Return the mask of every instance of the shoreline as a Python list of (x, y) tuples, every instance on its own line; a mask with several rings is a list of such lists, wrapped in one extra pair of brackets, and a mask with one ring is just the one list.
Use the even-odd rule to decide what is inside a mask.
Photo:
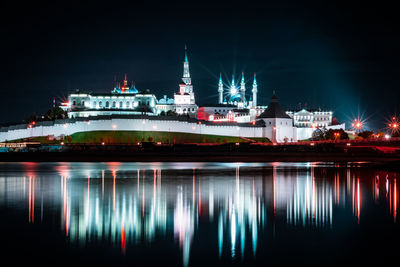
[(124, 162), (336, 162), (340, 163), (349, 162), (360, 162), (383, 163), (400, 164), (400, 157), (396, 154), (357, 153), (347, 153), (299, 152), (219, 152), (201, 152), (197, 151), (191, 152), (146, 152), (142, 151), (138, 152), (116, 151), (72, 151), (70, 152), (28, 152), (0, 153), (0, 162), (101, 162), (113, 162), (117, 161)]

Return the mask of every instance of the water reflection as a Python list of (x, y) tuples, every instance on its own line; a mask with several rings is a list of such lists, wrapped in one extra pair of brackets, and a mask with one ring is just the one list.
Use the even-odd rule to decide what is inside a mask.
[(397, 218), (397, 178), (395, 173), (376, 171), (364, 172), (357, 166), (343, 166), (312, 163), (298, 164), (283, 164), (279, 163), (265, 164), (172, 164), (154, 163), (144, 164), (122, 163), (62, 163), (49, 165), (25, 163), (21, 164), (9, 164), (0, 171), (0, 205), (22, 206), (28, 215), (28, 223), (38, 223), (35, 216), (39, 214), (42, 222), (46, 206), (59, 206), (60, 227), (69, 242), (84, 246), (89, 243), (104, 242), (120, 249), (122, 254), (127, 254), (131, 245), (136, 244), (151, 243), (160, 238), (173, 236), (175, 243), (181, 252), (181, 261), (184, 266), (189, 265), (192, 247), (202, 227), (214, 227), (208, 239), (215, 240), (218, 258), (228, 257), (235, 259), (256, 258), (260, 239), (270, 228), (275, 239), (275, 225), (285, 224), (290, 227), (308, 229), (332, 229), (338, 209), (351, 210), (355, 224), (362, 224), (364, 205), (373, 205), (384, 201), (395, 223)]

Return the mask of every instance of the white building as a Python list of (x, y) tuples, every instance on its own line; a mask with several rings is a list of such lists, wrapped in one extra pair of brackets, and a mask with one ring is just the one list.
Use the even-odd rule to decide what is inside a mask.
[(61, 107), (68, 112), (68, 117), (71, 118), (96, 116), (113, 115), (137, 115), (141, 114), (152, 115), (158, 115), (159, 112), (156, 106), (157, 101), (156, 97), (147, 90), (140, 92), (133, 86), (129, 87), (127, 84), (127, 80), (125, 75), (124, 83), (123, 87), (117, 86), (109, 93), (84, 93), (79, 90), (69, 95), (67, 103), (63, 103)]
[(266, 108), (262, 114), (258, 116), (257, 121), (264, 121), (266, 129), (265, 128), (266, 134), (272, 142), (293, 142), (297, 141), (297, 128), (293, 126), (293, 119), (288, 115), (284, 111), (280, 105), (277, 98), (275, 94), (272, 95), (270, 104), (267, 109)]
[(310, 110), (303, 109), (294, 111), (289, 111), (285, 112), (294, 120), (294, 126), (301, 128), (311, 128), (326, 127), (332, 125), (332, 117), (333, 113), (332, 111)]

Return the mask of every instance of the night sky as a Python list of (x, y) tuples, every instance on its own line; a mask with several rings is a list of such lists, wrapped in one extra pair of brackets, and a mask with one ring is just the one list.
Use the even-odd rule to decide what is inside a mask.
[(259, 104), (268, 104), (272, 91), (276, 91), (282, 105), (287, 109), (303, 107), (333, 110), (340, 121), (348, 123), (358, 114), (367, 120), (367, 126), (373, 129), (384, 128), (384, 121), (400, 110), (399, 99), (400, 29), (397, 24), (398, 18), (397, 9), (393, 6), (367, 5), (364, 1), (340, 4), (325, 1), (293, 3), (278, 1), (257, 3), (248, 1), (221, 3), (165, 3), (153, 2), (124, 4), (115, 2), (83, 4), (64, 1), (56, 5), (26, 5), (21, 2), (11, 5), (3, 5), (1, 12), (1, 69), (0, 78), (1, 102), (0, 123), (19, 122), (33, 113), (43, 113), (52, 106), (53, 97), (59, 102), (67, 97), (68, 93), (78, 88), (85, 91), (108, 92), (113, 88), (115, 76), (120, 82), (126, 72), (129, 81), (134, 81), (137, 89), (149, 89), (160, 99), (164, 94), (171, 98), (177, 90), (183, 70), (184, 46), (187, 45), (191, 73), (197, 104), (209, 104), (218, 102), (217, 90), (218, 76), (221, 71), (227, 85), (233, 73), (237, 79), (243, 70), (247, 79), (247, 87), (250, 94), (253, 73), (257, 74)]

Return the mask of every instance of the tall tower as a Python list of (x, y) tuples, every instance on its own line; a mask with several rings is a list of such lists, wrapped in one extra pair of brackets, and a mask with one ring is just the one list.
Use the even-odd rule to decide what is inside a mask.
[(241, 99), (244, 104), (245, 101), (245, 89), (246, 91), (245, 86), (244, 74), (242, 71), (242, 75), (240, 87), (240, 91)]
[(222, 104), (223, 102), (223, 85), (221, 73), (220, 72), (220, 76), (218, 86), (219, 102), (219, 104)]
[(236, 94), (237, 94), (237, 90), (234, 79), (234, 77), (232, 74), (232, 80), (230, 90), (231, 97), (232, 96)]
[(187, 48), (185, 44), (185, 56), (184, 63), (183, 76), (182, 81), (187, 85), (191, 85), (191, 79), (189, 69), (189, 63), (187, 55)]
[(256, 74), (254, 73), (253, 87), (252, 90), (253, 97), (253, 101), (252, 103), (253, 107), (256, 107), (257, 105), (257, 87)]

